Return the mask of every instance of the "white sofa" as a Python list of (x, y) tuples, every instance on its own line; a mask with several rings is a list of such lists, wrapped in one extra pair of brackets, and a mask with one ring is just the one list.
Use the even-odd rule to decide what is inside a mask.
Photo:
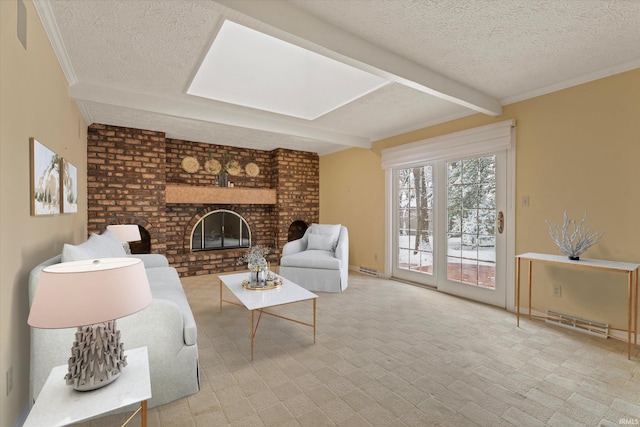
[[(159, 254), (132, 255), (142, 259), (145, 267), (153, 298), (152, 304), (141, 311), (116, 321), (125, 350), (144, 346), (148, 349), (152, 397), (148, 402), (149, 407), (161, 405), (199, 391), (199, 374), (196, 324), (176, 270), (170, 267), (166, 258)], [(70, 355), (76, 329), (45, 329), (31, 328), (30, 385), (30, 403), (35, 402), (53, 366), (66, 364)], [(31, 305), (42, 269), (53, 264), (76, 260), (127, 256), (120, 242), (113, 233), (106, 231), (100, 235), (93, 234), (85, 243), (75, 246), (65, 244), (61, 254), (38, 265), (30, 272), (29, 287), (29, 300)]]
[(312, 224), (306, 231), (302, 238), (287, 243), (283, 248), (283, 252), (280, 262), (279, 272), (282, 276), (311, 291), (329, 292), (342, 292), (348, 287), (349, 251), (348, 229), (340, 224)]

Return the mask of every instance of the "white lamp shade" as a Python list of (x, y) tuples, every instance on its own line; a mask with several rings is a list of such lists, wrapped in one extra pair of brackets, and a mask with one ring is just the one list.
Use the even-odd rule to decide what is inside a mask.
[(123, 317), (141, 310), (151, 304), (152, 298), (147, 276), (142, 261), (137, 258), (104, 258), (102, 259), (76, 261), (52, 265), (42, 270), (32, 303), (28, 321), (29, 325), (40, 328), (68, 328), (96, 324)]
[(141, 236), (138, 225), (132, 224), (119, 224), (115, 225), (108, 225), (107, 229), (115, 234), (121, 242), (133, 242), (141, 240)]

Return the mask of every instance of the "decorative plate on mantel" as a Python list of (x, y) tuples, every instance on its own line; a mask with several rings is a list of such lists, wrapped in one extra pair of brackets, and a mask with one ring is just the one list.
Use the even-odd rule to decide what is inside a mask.
[(245, 167), (245, 171), (248, 177), (255, 177), (259, 175), (260, 170), (259, 166), (255, 163), (251, 162), (252, 163), (248, 163)]
[(226, 165), (227, 173), (232, 176), (236, 176), (240, 173), (241, 169), (240, 164), (235, 160), (230, 160)]
[(218, 160), (214, 159), (210, 159), (206, 161), (204, 165), (204, 169), (210, 173), (215, 174), (219, 174), (222, 168), (220, 163)]
[(198, 171), (200, 167), (198, 160), (194, 157), (188, 156), (183, 158), (182, 163), (182, 167), (185, 171), (190, 173), (194, 173)]

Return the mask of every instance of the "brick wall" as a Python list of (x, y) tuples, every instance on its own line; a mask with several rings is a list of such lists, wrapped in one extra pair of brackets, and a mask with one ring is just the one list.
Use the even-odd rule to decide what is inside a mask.
[[(192, 229), (200, 218), (215, 209), (228, 209), (243, 216), (251, 229), (253, 245), (259, 244), (271, 247), (270, 262), (277, 264), (291, 224), (298, 219), (308, 224), (319, 221), (319, 162), (317, 154), (313, 153), (279, 149), (270, 152), (170, 139), (161, 132), (95, 124), (88, 129), (88, 228), (90, 233), (101, 233), (109, 224), (122, 223), (139, 224), (151, 234), (151, 252), (165, 254), (170, 262), (184, 276), (241, 270), (246, 267), (237, 264), (237, 259), (245, 250), (190, 251), (190, 237)], [(277, 190), (277, 205), (232, 205), (166, 204), (165, 184), (204, 186), (217, 186), (217, 178), (203, 169), (204, 162), (210, 157), (220, 160), (226, 155), (240, 162), (243, 168), (249, 161), (260, 165), (260, 174), (256, 177), (249, 177), (242, 171), (238, 176), (229, 178), (237, 187), (273, 188)], [(186, 173), (180, 164), (185, 156), (193, 156), (199, 160), (201, 167), (197, 173)]]
[(125, 223), (142, 225), (150, 233), (152, 251), (163, 254), (166, 249), (166, 228), (167, 216), (164, 208), (166, 149), (166, 140), (163, 132), (114, 127), (94, 124), (89, 127), (87, 148), (88, 228), (89, 232), (100, 233), (110, 224)]
[(288, 150), (278, 149), (273, 151), (272, 164), (272, 187), (278, 189), (277, 196), (276, 226), (278, 231), (277, 236), (277, 245), (280, 249), (287, 241), (289, 227), (295, 220), (301, 220), (309, 224), (319, 221), (319, 164), (317, 155), (311, 155), (305, 152), (295, 152)]

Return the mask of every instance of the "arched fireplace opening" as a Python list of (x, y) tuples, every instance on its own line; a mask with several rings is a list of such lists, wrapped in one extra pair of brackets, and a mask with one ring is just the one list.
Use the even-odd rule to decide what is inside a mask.
[(300, 220), (296, 220), (289, 226), (288, 233), (288, 241), (291, 241), (299, 239), (303, 237), (308, 227), (305, 221)]
[(129, 246), (132, 254), (151, 254), (151, 235), (143, 226), (139, 225), (138, 226), (141, 237), (141, 240), (136, 242), (129, 242)]
[(210, 212), (199, 220), (193, 228), (191, 236), (191, 251), (197, 251), (214, 250), (244, 248), (250, 247), (251, 243), (250, 229), (243, 217), (235, 212), (228, 210), (217, 210)]

